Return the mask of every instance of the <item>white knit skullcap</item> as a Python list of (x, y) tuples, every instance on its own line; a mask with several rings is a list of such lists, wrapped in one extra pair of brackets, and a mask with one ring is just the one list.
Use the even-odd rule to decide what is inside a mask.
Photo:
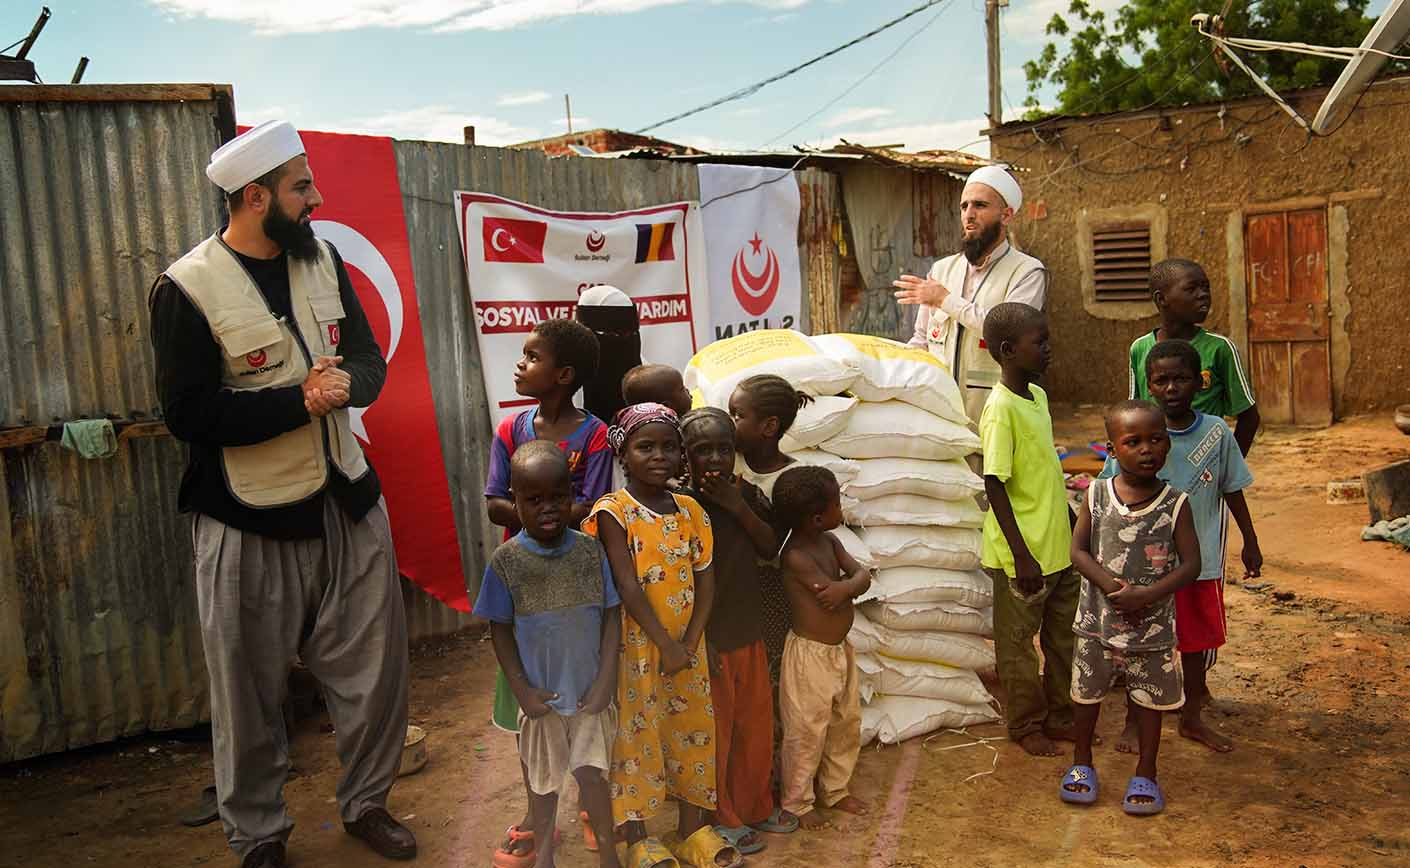
[(227, 193), (235, 192), (291, 159), (306, 152), (298, 133), (288, 121), (268, 121), (249, 130), (223, 145), (212, 154), (206, 172), (209, 179)]
[(629, 297), (621, 290), (609, 285), (598, 285), (585, 290), (579, 297), (578, 304), (582, 306), (597, 307), (630, 307), (634, 304)]
[(1021, 208), (1023, 198), (1021, 189), (1018, 183), (1010, 173), (1000, 166), (983, 166), (969, 175), (966, 184), (982, 184), (988, 186), (994, 190), (1004, 199), (1006, 204), (1016, 212)]

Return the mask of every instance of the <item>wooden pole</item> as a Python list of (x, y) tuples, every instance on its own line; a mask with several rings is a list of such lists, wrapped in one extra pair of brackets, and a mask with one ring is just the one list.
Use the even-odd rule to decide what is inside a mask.
[(1002, 112), (1000, 46), (999, 15), (1000, 0), (985, 0), (985, 19), (987, 50), (988, 88), (988, 116), (991, 128), (1002, 125)]
[(573, 133), (570, 98), (568, 94), (565, 94), (565, 111), (567, 126), (567, 131), (570, 136)]

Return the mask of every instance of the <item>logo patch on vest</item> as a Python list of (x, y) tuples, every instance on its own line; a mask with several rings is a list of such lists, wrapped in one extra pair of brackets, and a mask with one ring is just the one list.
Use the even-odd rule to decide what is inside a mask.
[(252, 368), (258, 368), (264, 365), (267, 360), (267, 355), (266, 351), (262, 349), (245, 355), (245, 359), (248, 365)]
[(335, 346), (340, 343), (340, 328), (338, 323), (331, 323), (327, 325), (328, 343)]
[(267, 349), (261, 349), (245, 355), (244, 359), (250, 369), (236, 372), (238, 376), (245, 377), (257, 375), (280, 369), (286, 364), (285, 359), (270, 364)]

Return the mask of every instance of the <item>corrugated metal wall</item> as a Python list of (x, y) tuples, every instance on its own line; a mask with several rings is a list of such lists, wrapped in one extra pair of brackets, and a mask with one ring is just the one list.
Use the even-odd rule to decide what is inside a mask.
[[(219, 226), (220, 204), (202, 169), (230, 122), (228, 91), (167, 85), (129, 89), (127, 98), (90, 101), (68, 96), (44, 102), (0, 88), (0, 430), (100, 417), (133, 420), (158, 418), (145, 292), (158, 271)], [(208, 719), (208, 694), (192, 585), (189, 519), (177, 514), (175, 500), (185, 456), (181, 443), (163, 436), (124, 440), (115, 459), (86, 462), (50, 442), (0, 449), (0, 763)], [(663, 161), (548, 159), (541, 153), (413, 142), (395, 143), (435, 402), (468, 582), (477, 587), (486, 553), (499, 540), (481, 508), (490, 425), (451, 198), (456, 189), (492, 192), (556, 209), (617, 210), (698, 198), (696, 169)], [(818, 287), (804, 317), (836, 322), (836, 252), (830, 230), (838, 210), (835, 177), (813, 169), (799, 174), (806, 201), (800, 234), (807, 283)], [(405, 595), (413, 640), (462, 629), (471, 622), (408, 584)]]
[[(145, 299), (148, 286), (160, 269), (215, 227), (219, 199), (201, 174), (208, 154), (219, 142), (216, 102), (206, 101), (0, 102), (0, 426), (45, 425), (87, 417), (150, 418), (158, 415)], [(0, 465), (0, 732), (0, 762), (103, 741), (143, 731), (192, 725), (208, 716), (205, 671), (190, 579), (190, 525), (175, 513), (175, 496), (185, 454), (171, 438), (127, 440), (111, 461), (84, 461), (50, 443), (5, 450)]]

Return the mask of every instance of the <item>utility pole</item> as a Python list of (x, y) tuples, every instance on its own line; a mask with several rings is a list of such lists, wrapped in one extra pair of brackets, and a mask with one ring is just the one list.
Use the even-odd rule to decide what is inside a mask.
[(570, 97), (569, 94), (565, 94), (565, 116), (569, 135), (573, 134)]
[(999, 8), (1008, 6), (1008, 0), (985, 0), (985, 18), (987, 53), (988, 87), (988, 117), (991, 128), (1002, 125), (1002, 79), (1000, 53)]

